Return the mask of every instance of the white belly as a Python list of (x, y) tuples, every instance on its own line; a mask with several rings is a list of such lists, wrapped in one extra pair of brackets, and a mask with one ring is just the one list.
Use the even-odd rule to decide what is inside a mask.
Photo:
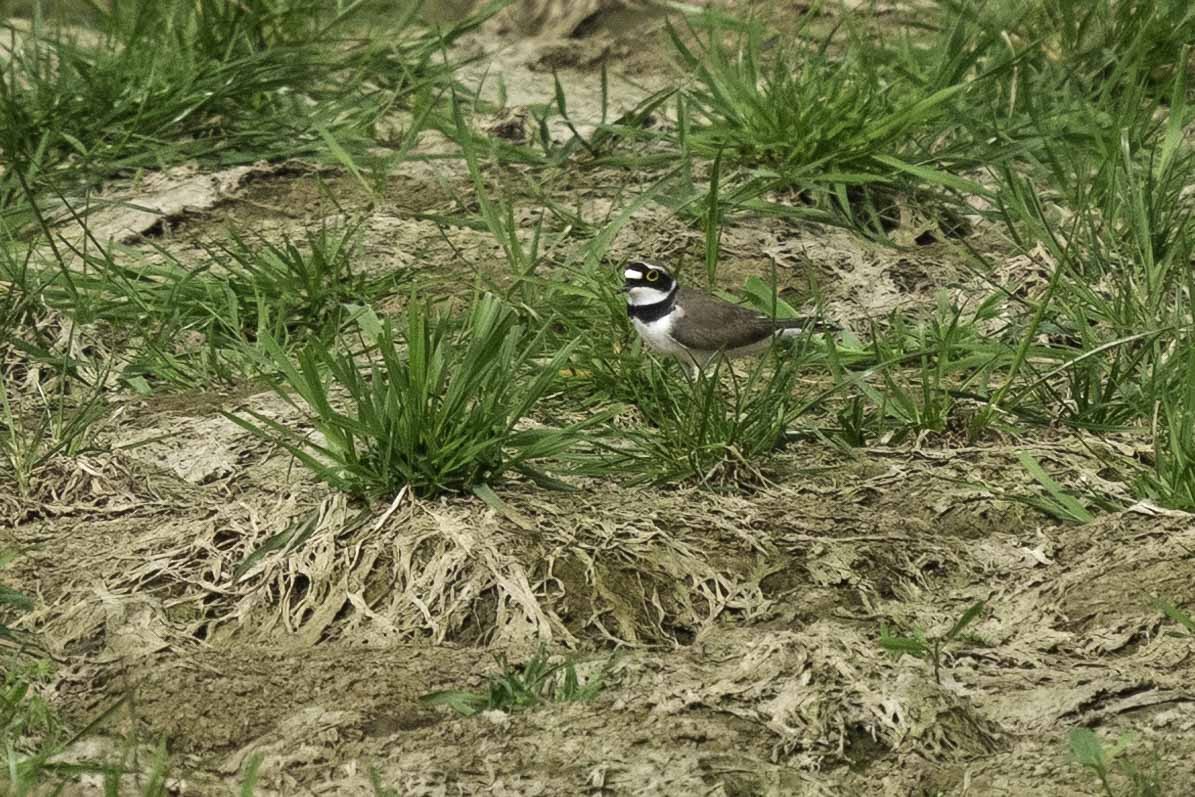
[[(735, 358), (758, 353), (767, 349), (772, 342), (770, 337), (756, 343), (733, 349), (721, 351), (697, 351), (687, 349), (672, 338), (671, 333), (674, 317), (673, 313), (656, 320), (648, 323), (635, 318), (631, 319), (634, 327), (646, 345), (652, 350), (677, 357), (687, 365), (703, 366), (720, 354), (728, 358)], [(799, 330), (785, 330), (781, 335), (797, 334)]]
[(679, 356), (686, 354), (686, 350), (671, 337), (672, 321), (671, 315), (667, 315), (654, 321), (646, 323), (636, 318), (632, 318), (633, 325), (639, 335), (648, 347), (658, 352)]

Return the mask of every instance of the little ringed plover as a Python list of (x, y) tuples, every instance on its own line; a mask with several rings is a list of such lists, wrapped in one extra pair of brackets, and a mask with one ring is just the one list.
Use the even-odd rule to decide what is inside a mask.
[(735, 357), (755, 353), (767, 348), (774, 338), (798, 336), (811, 329), (816, 332), (836, 331), (838, 327), (808, 319), (774, 319), (742, 306), (727, 302), (699, 290), (680, 286), (672, 275), (662, 267), (633, 260), (626, 265), (624, 275), (629, 315), (637, 332), (647, 346), (659, 352), (674, 356), (694, 374), (717, 356)]

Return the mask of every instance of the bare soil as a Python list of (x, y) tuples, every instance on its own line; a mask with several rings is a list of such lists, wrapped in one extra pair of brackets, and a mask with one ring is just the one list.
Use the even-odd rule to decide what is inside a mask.
[[(1058, 524), (1019, 500), (1036, 489), (1016, 457), (1027, 450), (1071, 484), (1099, 478), (1098, 449), (1140, 443), (1042, 431), (1034, 438), (966, 444), (949, 435), (843, 453), (809, 441), (788, 447), (770, 485), (745, 495), (694, 489), (633, 489), (598, 481), (566, 495), (509, 483), (500, 491), (512, 514), (467, 497), (361, 506), (329, 490), (219, 414), (248, 406), (292, 421), (294, 412), (267, 393), (209, 393), (125, 399), (105, 432), (120, 452), (46, 463), (33, 497), (0, 497), (0, 546), (25, 552), (4, 574), (40, 606), (25, 622), (61, 661), (54, 702), (79, 725), (123, 698), (107, 730), (117, 751), (128, 733), (169, 744), (178, 794), (227, 794), (250, 754), (265, 753), (259, 794), (372, 794), (370, 770), (401, 795), (1098, 794), (1098, 782), (1068, 757), (1066, 731), (1087, 724), (1109, 740), (1128, 730), (1144, 765), (1155, 755), (1170, 794), (1195, 794), (1195, 638), (1176, 634), (1149, 599), (1195, 604), (1195, 524), (1190, 516), (1141, 505), (1082, 526)], [(488, 234), (414, 217), (448, 212), (471, 192), (463, 165), (449, 160), (402, 164), (374, 203), (350, 179), (299, 168), (203, 181), (210, 202), (172, 204), (129, 240), (180, 252), (234, 224), (270, 237), (353, 220), (362, 223), (364, 267), (407, 270), (444, 292), (468, 289), (477, 271), (498, 271), (500, 253)], [(895, 308), (931, 308), (939, 292), (978, 300), (983, 295), (948, 242), (886, 250), (839, 231), (744, 218), (727, 227), (721, 280), (729, 287), (770, 270), (804, 296), (815, 282), (832, 317), (858, 330)], [(612, 102), (626, 108), (670, 76), (654, 10), (625, 3), (530, 4), (462, 45), (495, 52), (513, 105), (550, 101), (555, 67), (579, 121), (595, 119), (600, 62), (611, 70)], [(542, 643), (581, 656), (584, 672), (615, 658), (610, 686), (593, 701), (464, 718), (417, 700), (434, 689), (483, 688), (497, 653), (518, 661)], [(610, 255), (701, 261), (701, 233), (649, 206), (617, 237)], [(627, 202), (635, 175), (590, 171), (553, 179), (541, 188), (597, 222)], [(978, 599), (990, 608), (945, 655), (936, 679), (932, 663), (880, 649), (881, 627), (940, 635)], [(305, 540), (238, 569), (267, 539), (302, 526)], [(1032, 265), (1004, 257), (1009, 270)]]

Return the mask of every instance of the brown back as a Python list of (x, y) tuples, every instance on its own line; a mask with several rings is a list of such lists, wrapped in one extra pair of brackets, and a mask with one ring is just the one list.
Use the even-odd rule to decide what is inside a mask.
[(674, 340), (687, 348), (699, 351), (729, 350), (751, 345), (764, 340), (777, 330), (802, 325), (801, 321), (774, 321), (753, 310), (724, 301), (696, 289), (680, 287), (676, 303), (685, 313), (674, 321), (671, 334)]

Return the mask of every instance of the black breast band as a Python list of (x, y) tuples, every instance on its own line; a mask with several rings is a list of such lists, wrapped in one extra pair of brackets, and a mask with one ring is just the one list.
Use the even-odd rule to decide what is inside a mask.
[(671, 293), (663, 300), (651, 304), (641, 305), (628, 304), (628, 314), (631, 318), (636, 319), (644, 323), (651, 323), (660, 319), (672, 311), (675, 301), (675, 293)]

